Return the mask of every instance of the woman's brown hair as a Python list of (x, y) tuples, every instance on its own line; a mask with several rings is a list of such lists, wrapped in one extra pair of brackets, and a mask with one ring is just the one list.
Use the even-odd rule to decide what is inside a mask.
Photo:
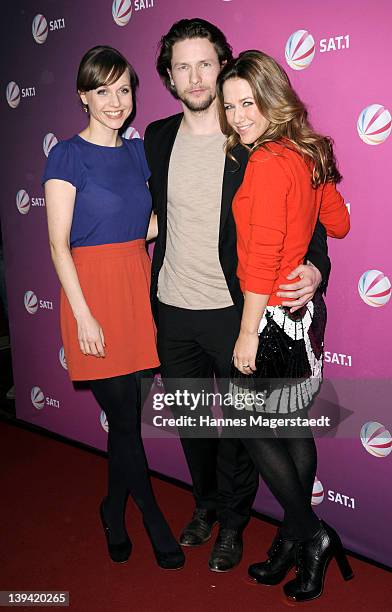
[(224, 106), (223, 85), (227, 80), (238, 78), (246, 80), (250, 85), (256, 105), (264, 117), (270, 122), (265, 131), (249, 149), (250, 155), (260, 147), (268, 148), (268, 143), (283, 140), (283, 144), (300, 153), (309, 164), (312, 177), (312, 184), (315, 188), (323, 183), (330, 182), (338, 183), (342, 177), (337, 167), (333, 149), (333, 143), (331, 138), (316, 133), (309, 122), (307, 109), (292, 87), (285, 71), (273, 58), (262, 52), (251, 50), (242, 53), (223, 68), (218, 78), (217, 91), (220, 124), (222, 131), (228, 138), (226, 144), (226, 152), (230, 157), (235, 159), (232, 152), (235, 146), (240, 143), (240, 137), (228, 123)]
[[(119, 51), (109, 46), (102, 45), (91, 48), (82, 58), (78, 71), (76, 84), (78, 93), (93, 90), (104, 85), (110, 85), (116, 82), (127, 69), (129, 73), (133, 106), (131, 115), (126, 122), (132, 121), (136, 114), (136, 93), (139, 82), (138, 77), (133, 67)], [(86, 105), (82, 104), (83, 108), (87, 110)]]

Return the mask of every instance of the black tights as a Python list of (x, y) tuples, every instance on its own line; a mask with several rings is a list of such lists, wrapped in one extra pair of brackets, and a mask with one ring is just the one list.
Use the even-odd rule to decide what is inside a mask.
[(264, 427), (261, 433), (262, 437), (255, 439), (249, 438), (242, 440), (263, 479), (284, 510), (284, 519), (282, 527), (282, 532), (285, 537), (291, 538), (306, 539), (312, 537), (320, 527), (319, 521), (311, 506), (311, 499), (314, 479), (316, 474), (317, 460), (316, 448), (311, 429), (302, 427), (297, 430), (293, 427), (283, 427), (272, 429)]
[(98, 403), (106, 415), (109, 427), (108, 442), (108, 493), (104, 507), (105, 515), (110, 527), (112, 543), (124, 542), (125, 536), (124, 515), (127, 498), (129, 493), (142, 512), (144, 521), (148, 528), (149, 534), (153, 543), (159, 550), (164, 551), (170, 550), (174, 543), (174, 538), (159, 508), (152, 489), (141, 435), (140, 408), (140, 385), (136, 374), (130, 374), (104, 379), (90, 381), (90, 387)]

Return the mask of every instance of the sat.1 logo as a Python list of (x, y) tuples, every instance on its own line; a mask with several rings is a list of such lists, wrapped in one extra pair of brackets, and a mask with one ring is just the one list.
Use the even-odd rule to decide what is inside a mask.
[(62, 346), (59, 351), (59, 361), (62, 367), (66, 370), (68, 369), (64, 349), (64, 347)]
[(30, 206), (37, 207), (45, 207), (45, 199), (42, 197), (33, 197), (31, 198), (25, 189), (20, 189), (16, 195), (16, 205), (18, 210), (21, 215), (27, 215), (30, 209)]
[(101, 426), (106, 433), (108, 433), (109, 429), (109, 426), (107, 418), (105, 413), (102, 409), (100, 415), (100, 422)]
[(22, 189), (17, 192), (16, 197), (16, 205), (18, 210), (22, 215), (26, 215), (29, 212), (30, 208), (30, 198), (26, 190)]
[(43, 142), (43, 150), (46, 157), (48, 157), (49, 154), (51, 150), (58, 142), (58, 140), (54, 134), (49, 132), (49, 133), (45, 135)]
[(379, 458), (386, 458), (392, 451), (392, 437), (390, 432), (386, 429), (384, 425), (378, 422), (367, 422), (362, 426), (360, 434), (361, 441), (363, 446), (369, 454)]
[(42, 390), (38, 386), (34, 386), (31, 390), (30, 396), (31, 402), (34, 408), (38, 410), (42, 410), (45, 405), (57, 408), (60, 408), (60, 401), (49, 396), (45, 396)]
[(25, 293), (24, 298), (24, 305), (26, 309), (29, 314), (34, 314), (37, 312), (38, 308), (38, 299), (36, 295), (33, 291), (30, 290)]
[(133, 10), (137, 12), (141, 10), (154, 8), (154, 0), (133, 0), (133, 8), (131, 0), (113, 0), (112, 7), (112, 16), (114, 21), (117, 25), (121, 27), (126, 26), (129, 22), (132, 16)]
[(65, 18), (59, 18), (51, 20), (48, 22), (44, 15), (38, 13), (34, 18), (32, 24), (32, 34), (34, 39), (37, 44), (41, 44), (45, 43), (48, 35), (49, 31), (53, 31), (60, 30), (65, 28)]
[(38, 308), (46, 310), (53, 310), (53, 302), (49, 300), (38, 300), (37, 295), (33, 291), (29, 290), (24, 293), (24, 305), (28, 313), (32, 315), (36, 314)]
[(20, 89), (16, 82), (12, 81), (8, 83), (6, 90), (6, 96), (7, 102), (11, 108), (17, 108), (20, 102), (21, 97), (20, 93)]
[(287, 64), (294, 70), (301, 70), (307, 68), (313, 60), (315, 53), (315, 42), (313, 36), (306, 30), (298, 30), (291, 35), (287, 41), (285, 49), (285, 56)]
[(132, 15), (132, 7), (131, 0), (114, 0), (112, 6), (112, 15), (114, 20), (117, 25), (123, 26), (127, 25)]
[(8, 83), (6, 90), (6, 99), (9, 106), (13, 109), (17, 108), (21, 102), (21, 98), (28, 98), (36, 96), (36, 91), (34, 86), (20, 88), (16, 82), (12, 81)]
[(369, 145), (378, 145), (383, 143), (390, 135), (392, 128), (392, 118), (390, 112), (383, 105), (377, 104), (371, 104), (360, 113), (357, 123), (357, 128), (358, 134), (362, 141)]
[(314, 482), (312, 494), (311, 504), (314, 505), (318, 505), (322, 503), (324, 499), (324, 489), (322, 484), (318, 478), (316, 477)]
[(384, 273), (378, 270), (367, 270), (360, 278), (358, 284), (358, 291), (360, 296), (365, 303), (370, 306), (377, 307), (385, 306), (389, 301), (391, 297), (391, 284), (388, 278), (384, 274)]
[(42, 410), (45, 404), (45, 397), (42, 391), (38, 386), (34, 386), (31, 391), (30, 398), (31, 396), (31, 401), (34, 408), (38, 410)]
[(140, 139), (140, 135), (138, 131), (132, 126), (130, 126), (123, 132), (122, 136), (127, 139), (133, 139), (137, 138)]
[(32, 24), (32, 34), (34, 39), (38, 44), (42, 44), (46, 41), (48, 33), (48, 24), (46, 19), (42, 14), (37, 14), (34, 18)]
[[(312, 35), (308, 30), (300, 29), (291, 34), (286, 43), (285, 50), (285, 59), (290, 68), (294, 70), (302, 70), (310, 66), (314, 58), (316, 49), (316, 44)], [(349, 49), (350, 45), (350, 34), (340, 35), (330, 36), (319, 40), (319, 53), (327, 53)]]

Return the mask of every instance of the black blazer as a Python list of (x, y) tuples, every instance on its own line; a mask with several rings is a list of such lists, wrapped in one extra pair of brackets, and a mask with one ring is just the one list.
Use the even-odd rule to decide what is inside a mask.
[[(158, 276), (164, 260), (166, 246), (167, 228), (167, 198), (168, 176), (170, 157), (175, 140), (183, 115), (182, 113), (151, 123), (146, 130), (144, 140), (146, 155), (151, 174), (149, 182), (153, 203), (153, 207), (158, 217), (158, 236), (155, 244), (152, 265), (151, 292), (151, 303), (154, 316), (157, 321), (157, 290)], [(234, 196), (242, 182), (248, 158), (248, 151), (239, 144), (232, 152), (240, 165), (226, 156), (223, 180), (219, 235), (219, 258), (231, 297), (241, 315), (243, 306), (243, 296), (236, 273), (237, 266), (236, 229), (231, 207)], [(318, 222), (306, 256), (322, 273), (324, 290), (328, 280), (330, 269), (330, 262), (327, 252), (327, 240), (325, 228)]]

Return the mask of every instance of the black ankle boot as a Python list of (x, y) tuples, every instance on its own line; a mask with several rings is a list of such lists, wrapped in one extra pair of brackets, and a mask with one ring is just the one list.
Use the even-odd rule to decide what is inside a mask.
[(281, 534), (280, 530), (278, 530), (268, 552), (268, 559), (263, 562), (253, 564), (249, 566), (248, 571), (249, 576), (260, 584), (269, 585), (275, 585), (281, 582), (285, 577), (288, 572), (295, 564), (295, 540), (284, 539)]
[(104, 515), (104, 505), (105, 499), (103, 499), (100, 505), (100, 516), (102, 524), (106, 538), (109, 555), (112, 561), (118, 563), (122, 563), (126, 562), (129, 558), (132, 550), (132, 543), (127, 534), (125, 539), (123, 542), (114, 544), (111, 541), (111, 535), (110, 528), (108, 524)]
[(321, 521), (320, 530), (311, 538), (297, 544), (296, 553), (297, 577), (293, 580), (285, 584), (283, 588), (286, 596), (297, 601), (305, 601), (317, 598), (322, 595), (326, 570), (331, 559), (335, 557), (344, 580), (350, 580), (353, 576), (353, 572), (345, 554), (343, 548), (341, 541), (337, 533), (330, 527)]

